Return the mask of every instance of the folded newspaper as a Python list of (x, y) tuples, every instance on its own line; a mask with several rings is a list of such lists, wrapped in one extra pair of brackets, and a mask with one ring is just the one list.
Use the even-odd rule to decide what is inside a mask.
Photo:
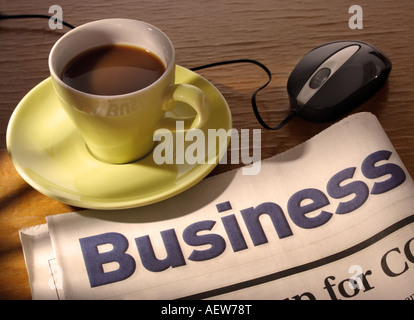
[(261, 172), (257, 175), (243, 175), (241, 169), (208, 178), (189, 190), (170, 199), (149, 206), (119, 211), (89, 210), (48, 216), (46, 224), (21, 230), (20, 233), (33, 299), (323, 299), (328, 300), (345, 299), (414, 299), (414, 186), (413, 181), (376, 117), (368, 113), (361, 113), (346, 118), (304, 143), (286, 152), (262, 161)]

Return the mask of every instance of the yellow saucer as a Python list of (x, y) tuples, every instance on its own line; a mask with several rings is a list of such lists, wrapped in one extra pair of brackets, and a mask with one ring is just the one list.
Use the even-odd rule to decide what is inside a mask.
[[(96, 209), (123, 209), (146, 205), (166, 199), (184, 191), (199, 182), (214, 169), (227, 148), (227, 143), (220, 150), (218, 142), (215, 150), (205, 150), (206, 153), (215, 154), (216, 160), (201, 164), (155, 164), (152, 154), (134, 163), (116, 165), (104, 163), (94, 158), (89, 152), (83, 140), (62, 109), (54, 93), (50, 77), (31, 90), (17, 106), (10, 120), (7, 132), (7, 148), (12, 161), (20, 175), (33, 187), (45, 195), (73, 206)], [(231, 114), (228, 105), (219, 91), (205, 79), (190, 70), (177, 66), (176, 71), (176, 83), (187, 83), (197, 86), (209, 96), (212, 107), (212, 113), (209, 121), (203, 129), (206, 139), (206, 148), (208, 149), (207, 139), (208, 129), (218, 129), (230, 130), (232, 126)], [(185, 118), (194, 115), (194, 111), (189, 107), (183, 105), (177, 107), (179, 115)], [(179, 143), (174, 139), (174, 152)]]

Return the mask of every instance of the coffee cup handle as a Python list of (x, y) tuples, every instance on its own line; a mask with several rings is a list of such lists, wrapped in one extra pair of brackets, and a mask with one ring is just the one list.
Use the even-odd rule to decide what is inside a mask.
[(176, 121), (184, 121), (183, 131), (187, 131), (193, 129), (200, 129), (208, 122), (211, 112), (211, 108), (209, 98), (202, 90), (195, 86), (187, 84), (175, 84), (170, 88), (164, 106), (164, 111), (173, 111), (177, 102), (183, 102), (192, 107), (198, 115), (189, 117), (181, 117), (179, 116), (171, 118), (164, 118), (160, 123), (158, 127), (160, 129), (167, 129), (173, 132), (177, 131)]

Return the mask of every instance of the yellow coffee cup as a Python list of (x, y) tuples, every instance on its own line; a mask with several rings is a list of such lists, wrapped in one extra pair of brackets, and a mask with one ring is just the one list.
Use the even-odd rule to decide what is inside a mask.
[[(172, 42), (161, 30), (145, 22), (128, 19), (105, 19), (88, 23), (71, 30), (60, 38), (53, 47), (49, 56), (49, 68), (54, 89), (64, 109), (79, 131), (91, 153), (98, 159), (105, 162), (117, 164), (128, 163), (135, 161), (149, 154), (154, 146), (153, 135), (156, 130), (162, 128), (174, 130), (171, 119), (165, 118), (165, 113), (173, 109), (177, 101), (183, 102), (194, 108), (197, 114), (194, 121), (184, 130), (199, 129), (204, 126), (210, 115), (209, 99), (203, 91), (193, 85), (183, 84), (175, 84), (175, 52)], [(121, 94), (109, 95), (86, 92), (74, 87), (63, 81), (62, 73), (66, 66), (78, 56), (86, 51), (109, 45), (123, 45), (135, 47), (146, 50), (158, 57), (164, 66), (165, 70), (159, 78), (147, 86), (138, 90)], [(117, 80), (109, 77), (101, 80), (110, 83)]]

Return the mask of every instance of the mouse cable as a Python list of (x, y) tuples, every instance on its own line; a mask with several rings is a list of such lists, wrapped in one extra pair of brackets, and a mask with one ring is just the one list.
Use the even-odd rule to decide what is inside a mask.
[(192, 68), (189, 70), (195, 71), (208, 68), (225, 65), (231, 64), (242, 63), (251, 63), (256, 65), (260, 67), (267, 73), (268, 77), (268, 81), (262, 86), (254, 92), (251, 98), (251, 102), (254, 113), (258, 121), (265, 129), (272, 130), (276, 130), (280, 129), (293, 118), (297, 114), (294, 110), (283, 120), (275, 127), (271, 127), (264, 121), (259, 112), (256, 102), (256, 97), (259, 92), (263, 89), (270, 83), (272, 79), (272, 75), (269, 69), (263, 64), (255, 60), (249, 59), (237, 59), (235, 60), (231, 60), (218, 62)]
[(32, 14), (12, 15), (5, 15), (1, 13), (0, 14), (0, 20), (5, 19), (17, 19), (36, 18), (44, 18), (49, 20), (52, 19), (56, 20), (57, 22), (62, 24), (72, 29), (76, 28), (72, 25), (64, 21), (52, 16), (48, 15)]
[[(268, 126), (261, 116), (258, 109), (256, 102), (256, 97), (259, 92), (263, 89), (270, 83), (272, 79), (272, 75), (269, 69), (263, 64), (255, 60), (249, 59), (238, 59), (232, 60), (218, 62), (200, 66), (196, 67), (190, 68), (190, 70), (195, 71), (208, 68), (225, 65), (231, 64), (242, 63), (251, 63), (256, 65), (260, 67), (267, 73), (268, 77), (268, 81), (262, 86), (254, 92), (251, 98), (251, 102), (254, 113), (258, 121), (265, 129), (272, 130), (277, 130), (283, 127), (286, 123), (290, 121), (292, 117), (296, 115), (296, 111), (292, 111), (285, 119), (280, 122), (277, 126), (273, 127)], [(76, 27), (72, 25), (63, 20), (61, 20), (49, 15), (32, 14), (10, 15), (5, 15), (0, 12), (0, 20), (5, 19), (19, 19), (34, 18), (55, 19), (59, 23), (61, 23), (67, 27), (73, 29)]]

